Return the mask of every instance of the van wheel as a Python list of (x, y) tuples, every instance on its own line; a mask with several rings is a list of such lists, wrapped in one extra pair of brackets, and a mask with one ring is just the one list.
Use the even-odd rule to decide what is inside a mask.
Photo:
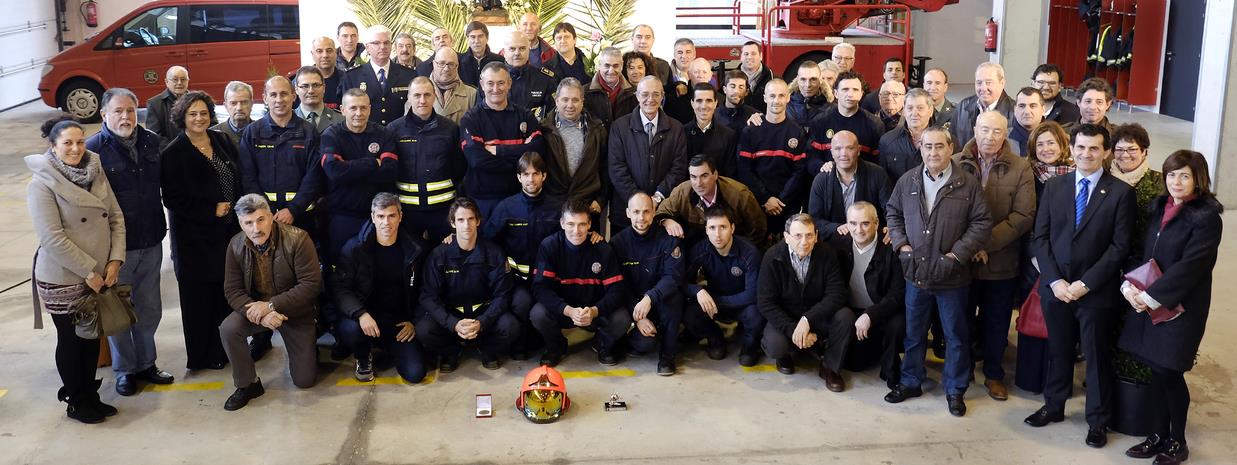
[(65, 112), (82, 122), (91, 123), (100, 121), (100, 101), (103, 90), (98, 84), (92, 81), (83, 79), (69, 82), (61, 88), (58, 99), (61, 107)]

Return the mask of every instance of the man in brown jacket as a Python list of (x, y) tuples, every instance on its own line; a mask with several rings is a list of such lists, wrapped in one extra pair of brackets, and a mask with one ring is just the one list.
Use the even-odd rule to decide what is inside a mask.
[(548, 176), (545, 183), (545, 193), (562, 201), (581, 201), (589, 205), (592, 214), (600, 213), (603, 200), (602, 193), (602, 171), (604, 167), (604, 152), (608, 143), (606, 127), (602, 121), (586, 111), (583, 84), (574, 78), (565, 78), (558, 84), (555, 96), (555, 109), (550, 111), (541, 121), (542, 131), (549, 153), (544, 157), (548, 162)]
[(885, 396), (885, 402), (896, 403), (922, 395), (921, 383), (925, 377), (925, 353), (927, 327), (933, 301), (937, 306), (946, 338), (947, 355), (942, 380), (950, 413), (960, 417), (966, 413), (964, 395), (971, 377), (970, 341), (965, 315), (972, 275), (969, 264), (983, 248), (991, 232), (991, 219), (979, 180), (950, 160), (954, 145), (948, 131), (938, 126), (924, 130), (920, 146), (923, 164), (903, 176), (896, 184), (887, 206), (887, 218), (891, 245), (898, 253), (906, 280), (906, 323), (905, 358), (902, 366), (901, 383)]
[(248, 194), (238, 200), (234, 208), (242, 230), (230, 242), (225, 260), (224, 294), (234, 311), (218, 328), (227, 355), (232, 364), (236, 390), (225, 402), (224, 409), (231, 411), (242, 408), (251, 400), (265, 393), (256, 371), (245, 339), (252, 334), (266, 329), (279, 331), (288, 351), (289, 368), (294, 384), (300, 388), (313, 387), (316, 375), (315, 320), (317, 299), (322, 286), (320, 267), (313, 243), (306, 232), (293, 226), (275, 222), (266, 199), (256, 194)]
[(972, 274), (975, 280), (971, 285), (967, 315), (971, 321), (969, 327), (976, 332), (971, 338), (979, 343), (983, 362), (984, 384), (993, 400), (1003, 401), (1007, 399), (1007, 389), (1003, 382), (1005, 373), (1001, 365), (1007, 344), (1010, 318), (1020, 270), (1022, 246), (1035, 218), (1036, 205), (1033, 173), (1029, 162), (1014, 153), (1010, 140), (1006, 136), (1009, 123), (1000, 112), (988, 111), (978, 116), (974, 131), (975, 137), (952, 159), (962, 168), (980, 181), (992, 221), (991, 235), (972, 261)]
[(673, 189), (670, 196), (657, 207), (656, 221), (672, 236), (684, 239), (684, 243), (688, 248), (704, 236), (704, 210), (715, 205), (720, 205), (730, 210), (735, 220), (735, 234), (746, 238), (763, 251), (767, 243), (767, 231), (766, 216), (752, 193), (745, 185), (731, 178), (720, 176), (710, 157), (703, 154), (697, 154), (690, 160), (688, 169), (689, 179), (681, 183)]

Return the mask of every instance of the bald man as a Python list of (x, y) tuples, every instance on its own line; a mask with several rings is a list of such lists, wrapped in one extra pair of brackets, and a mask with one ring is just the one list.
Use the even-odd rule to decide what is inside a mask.
[(557, 52), (550, 44), (540, 37), (542, 28), (542, 24), (536, 13), (528, 12), (521, 16), (519, 23), (516, 26), (516, 30), (524, 35), (529, 41), (529, 52), (527, 60), (535, 67), (541, 67), (552, 58), (557, 55)]
[(971, 263), (973, 280), (970, 286), (970, 302), (967, 314), (975, 331), (972, 339), (979, 343), (986, 389), (993, 399), (1001, 401), (1007, 399), (1007, 389), (1003, 382), (1005, 372), (1002, 366), (1007, 342), (1013, 300), (1018, 284), (1022, 244), (1032, 226), (1036, 213), (1036, 197), (1033, 172), (1030, 163), (1015, 153), (1007, 136), (1009, 123), (1000, 112), (986, 111), (978, 116), (973, 130), (975, 137), (953, 158), (962, 169), (980, 180), (992, 223), (991, 233)]
[(342, 94), (341, 84), (345, 73), (339, 66), (337, 58), (338, 52), (334, 40), (326, 36), (321, 36), (313, 40), (311, 47), (311, 56), (313, 60), (313, 66), (319, 70), (325, 87), (322, 93), (321, 99), (327, 108), (337, 109), (341, 100)]
[(761, 126), (746, 126), (739, 135), (737, 172), (740, 180), (749, 187), (766, 213), (769, 231), (775, 237), (782, 232), (787, 218), (799, 212), (804, 200), (803, 191), (811, 173), (805, 170), (807, 134), (803, 127), (788, 115), (787, 108), (790, 97), (788, 86), (783, 80), (775, 78), (765, 86), (765, 99), (767, 111), (761, 118)]
[(376, 25), (367, 29), (365, 35), (365, 45), (370, 57), (369, 63), (347, 71), (342, 84), (344, 90), (358, 88), (369, 96), (371, 108), (369, 120), (384, 126), (404, 115), (409, 84), (415, 76), (414, 71), (391, 60), (393, 45), (391, 32), (386, 26)]
[(553, 94), (559, 78), (554, 72), (539, 65), (534, 65), (530, 60), (530, 36), (514, 30), (510, 35), (503, 55), (512, 78), (510, 100), (517, 105), (530, 111), (537, 118), (541, 118), (554, 108)]
[(844, 130), (836, 133), (831, 140), (831, 151), (833, 159), (832, 170), (818, 173), (812, 182), (808, 203), (808, 212), (815, 219), (821, 239), (831, 240), (833, 236), (846, 236), (850, 234), (850, 226), (847, 221), (847, 209), (858, 202), (868, 202), (876, 207), (878, 226), (884, 226), (884, 208), (890, 196), (893, 184), (879, 165), (861, 159), (858, 139), (854, 133)]
[(431, 60), (424, 61), (413, 67), (417, 76), (422, 76), (429, 77), (435, 70), (432, 56), (440, 50), (445, 49), (451, 50), (454, 54), (454, 39), (449, 30), (440, 27), (435, 29), (431, 32)]
[(444, 47), (437, 50), (429, 61), (435, 65), (429, 79), (433, 84), (436, 97), (433, 103), (433, 111), (457, 124), (468, 110), (475, 106), (478, 96), (478, 92), (476, 88), (461, 81), (459, 74), (459, 55), (449, 47)]
[(187, 69), (181, 66), (172, 66), (166, 71), (165, 80), (165, 90), (147, 101), (146, 105), (147, 111), (145, 127), (160, 136), (160, 149), (164, 148), (179, 132), (172, 120), (171, 109), (176, 100), (188, 90), (189, 78)]
[(643, 192), (637, 192), (627, 201), (626, 214), (632, 225), (613, 237), (611, 243), (620, 264), (620, 268), (628, 291), (624, 308), (629, 308), (636, 327), (629, 335), (629, 343), (635, 353), (650, 353), (654, 346), (659, 346), (657, 372), (658, 376), (670, 376), (675, 373), (679, 326), (681, 325), (684, 300), (680, 289), (683, 284), (684, 261), (679, 239), (669, 235), (654, 219), (656, 207), (651, 197)]

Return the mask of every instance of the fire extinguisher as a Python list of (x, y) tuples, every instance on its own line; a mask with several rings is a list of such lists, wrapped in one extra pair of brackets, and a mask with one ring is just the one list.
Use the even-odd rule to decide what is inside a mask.
[(97, 5), (94, 0), (85, 0), (81, 5), (81, 12), (85, 20), (87, 26), (93, 28), (98, 26), (98, 16)]
[(997, 47), (997, 38), (998, 26), (994, 19), (990, 17), (990, 18), (986, 24), (984, 31), (984, 47), (986, 52), (995, 52)]

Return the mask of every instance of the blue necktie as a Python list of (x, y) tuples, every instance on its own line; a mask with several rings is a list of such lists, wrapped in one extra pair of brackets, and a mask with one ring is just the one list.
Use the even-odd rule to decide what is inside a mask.
[(385, 69), (378, 69), (378, 82), (381, 90), (384, 92), (386, 91), (386, 84)]
[(1086, 210), (1089, 194), (1089, 187), (1090, 181), (1087, 177), (1080, 180), (1080, 187), (1077, 194), (1075, 202), (1075, 210), (1076, 214), (1075, 219), (1076, 228), (1080, 223)]

